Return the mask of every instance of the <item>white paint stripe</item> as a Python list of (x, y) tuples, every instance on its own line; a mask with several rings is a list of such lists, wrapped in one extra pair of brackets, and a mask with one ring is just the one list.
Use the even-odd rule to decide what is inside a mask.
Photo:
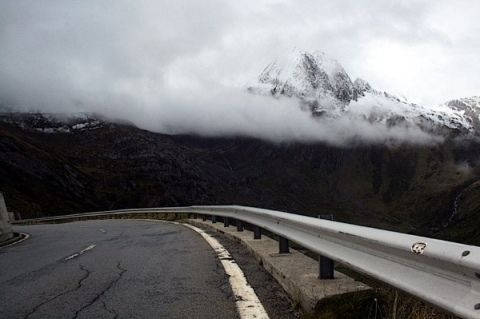
[(67, 261), (77, 257), (90, 250), (96, 247), (96, 245), (94, 244), (92, 244), (90, 245), (79, 252), (65, 258), (64, 260)]
[(89, 250), (93, 249), (93, 248), (97, 246), (93, 244), (91, 245), (90, 245), (81, 251), (80, 250), (80, 254), (82, 254)]
[(107, 232), (103, 229), (99, 229), (100, 232), (105, 233)]
[(260, 318), (265, 319), (269, 318), (263, 306), (252, 288), (248, 283), (241, 269), (235, 262), (228, 251), (214, 238), (201, 229), (191, 225), (185, 224), (181, 224), (199, 233), (213, 249), (217, 254), (226, 272), (229, 277), (229, 281), (236, 300), (236, 306), (239, 314), (242, 319)]
[(80, 255), (77, 253), (74, 254), (64, 259), (66, 261), (67, 261), (76, 257)]
[(20, 243), (28, 239), (31, 236), (27, 233), (20, 233), (23, 237), (23, 238), (16, 241), (7, 245), (1, 246), (0, 249), (3, 248), (9, 247)]
[(235, 296), (235, 301), (238, 313), (241, 319), (269, 319), (268, 315), (253, 289), (248, 283), (243, 272), (233, 259), (230, 254), (216, 239), (209, 235), (201, 229), (188, 224), (162, 220), (150, 219), (132, 219), (134, 220), (138, 220), (165, 223), (172, 223), (178, 225), (182, 225), (191, 229), (199, 233), (213, 249), (217, 254), (224, 268), (226, 273), (229, 277), (229, 281)]

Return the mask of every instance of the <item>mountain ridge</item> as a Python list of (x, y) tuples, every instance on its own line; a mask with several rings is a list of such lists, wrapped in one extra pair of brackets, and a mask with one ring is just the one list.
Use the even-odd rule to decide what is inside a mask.
[(462, 136), (468, 138), (480, 137), (480, 97), (476, 96), (453, 100), (435, 107), (430, 107), (411, 103), (394, 95), (374, 89), (368, 82), (358, 77), (353, 81), (338, 61), (329, 58), (322, 52), (309, 52), (297, 50), (291, 53), (285, 58), (268, 64), (258, 77), (257, 83), (250, 85), (247, 89), (248, 93), (270, 96), (275, 98), (284, 97), (291, 99), (302, 109), (310, 112), (314, 118), (329, 118), (333, 119), (345, 117), (363, 120), (373, 123), (379, 123), (388, 127), (399, 126), (416, 126), (426, 132), (453, 137)]
[(320, 143), (298, 143), (274, 144), (254, 138), (232, 137), (203, 137), (188, 135), (169, 135), (150, 132), (131, 125), (112, 123), (92, 128), (65, 132), (47, 132), (0, 121), (0, 189), (6, 196), (9, 210), (21, 213), (24, 218), (99, 210), (142, 207), (175, 206), (202, 204), (237, 204), (267, 208), (315, 216), (320, 213), (333, 213), (339, 221), (472, 243), (480, 243), (480, 234), (474, 226), (479, 223), (480, 175), (478, 164), (480, 156), (480, 144), (475, 142), (461, 143), (448, 142), (429, 146), (402, 145), (388, 148), (382, 145), (363, 145), (341, 148)]
[[(334, 121), (345, 117), (394, 128), (411, 125), (420, 127), (424, 130), (450, 137), (437, 144), (400, 143), (392, 145), (377, 143), (354, 143), (341, 147), (322, 142), (305, 142), (273, 143), (257, 138), (237, 136), (221, 137), (206, 137), (191, 135), (169, 135), (144, 130), (130, 123), (116, 121), (94, 114), (62, 114), (0, 110), (0, 190), (5, 193), (9, 210), (20, 213), (24, 218), (109, 209), (207, 204), (236, 204), (267, 208), (315, 216), (319, 214), (334, 214), (339, 221), (480, 245), (480, 199), (480, 141), (477, 137), (479, 97), (461, 98), (444, 103), (435, 110), (409, 103), (388, 93), (377, 91), (362, 79), (351, 80), (340, 65), (321, 60), (327, 70), (323, 70), (310, 59), (290, 68), (298, 76), (297, 83), (285, 85), (291, 74), (281, 75), (278, 63), (264, 70), (261, 85), (250, 89), (250, 93), (290, 99), (305, 111), (311, 113), (314, 120), (323, 119)], [(304, 64), (311, 72), (306, 74)]]

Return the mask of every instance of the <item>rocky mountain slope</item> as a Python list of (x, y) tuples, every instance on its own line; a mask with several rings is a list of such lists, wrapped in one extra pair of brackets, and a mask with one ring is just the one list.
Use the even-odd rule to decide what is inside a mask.
[[(312, 215), (334, 213), (336, 220), (480, 244), (480, 234), (477, 227), (480, 217), (479, 207), (480, 197), (478, 161), (480, 157), (480, 145), (473, 141), (458, 143), (449, 140), (440, 145), (418, 147), (411, 145), (388, 147), (380, 145), (359, 145), (348, 148), (338, 148), (321, 144), (274, 144), (251, 138), (206, 138), (191, 136), (175, 136), (152, 133), (127, 124), (118, 124), (105, 121), (80, 129), (69, 126), (70, 130), (49, 130), (57, 120), (48, 121), (49, 115), (23, 114), (18, 122), (12, 122), (12, 115), (0, 123), (0, 190), (4, 191), (9, 209), (28, 217), (130, 207), (145, 207), (199, 204), (241, 204)], [(24, 123), (41, 123), (41, 129)]]
[(290, 55), (285, 56), (270, 64), (262, 71), (258, 78), (258, 82), (247, 88), (249, 92), (255, 94), (269, 95), (273, 97), (287, 97), (293, 99), (302, 109), (310, 111), (313, 116), (333, 119), (343, 117), (362, 119), (370, 122), (380, 123), (388, 127), (397, 126), (418, 126), (424, 131), (444, 136), (456, 136), (461, 135), (469, 138), (480, 135), (480, 97), (475, 97), (451, 101), (442, 105), (431, 107), (414, 104), (386, 92), (382, 92), (375, 89), (366, 81), (359, 78), (353, 81), (342, 66), (336, 61), (327, 57), (324, 53), (316, 52), (293, 51)]

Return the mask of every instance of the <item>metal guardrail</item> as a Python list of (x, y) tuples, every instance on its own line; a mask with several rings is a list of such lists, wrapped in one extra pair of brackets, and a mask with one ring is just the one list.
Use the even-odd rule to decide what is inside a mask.
[(45, 222), (66, 219), (84, 218), (107, 215), (158, 213), (190, 213), (225, 217), (238, 220), (258, 226), (298, 244), (310, 250), (339, 262), (349, 267), (407, 292), (463, 318), (480, 318), (480, 247), (467, 245), (372, 228), (354, 225), (264, 209), (239, 206), (192, 206), (190, 207), (175, 207), (121, 210), (59, 216), (27, 220), (23, 220), (16, 223)]

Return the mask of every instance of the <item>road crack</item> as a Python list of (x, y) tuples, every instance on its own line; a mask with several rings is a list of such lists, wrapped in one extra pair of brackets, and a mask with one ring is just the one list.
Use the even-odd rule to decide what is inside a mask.
[(118, 313), (113, 309), (108, 308), (104, 300), (102, 300), (102, 303), (103, 307), (105, 310), (113, 315), (113, 319), (117, 319), (118, 317)]
[[(121, 263), (119, 261), (116, 266), (116, 267), (120, 272), (118, 273), (116, 278), (110, 282), (108, 286), (95, 296), (92, 300), (75, 312), (73, 319), (76, 319), (80, 313), (94, 304), (101, 298), (105, 295), (105, 293), (115, 286), (116, 283), (121, 279), (123, 275), (127, 270), (121, 267)], [(115, 314), (115, 318), (119, 315), (114, 311), (107, 308), (106, 305), (102, 299), (103, 306), (107, 311), (111, 313), (113, 312)]]
[(24, 316), (24, 319), (28, 318), (36, 312), (43, 306), (61, 297), (80, 289), (84, 281), (89, 277), (91, 273), (87, 268), (82, 265), (79, 265), (80, 269), (84, 272), (84, 275), (78, 280), (77, 285), (73, 288), (65, 291), (54, 296), (35, 306), (28, 314)]

